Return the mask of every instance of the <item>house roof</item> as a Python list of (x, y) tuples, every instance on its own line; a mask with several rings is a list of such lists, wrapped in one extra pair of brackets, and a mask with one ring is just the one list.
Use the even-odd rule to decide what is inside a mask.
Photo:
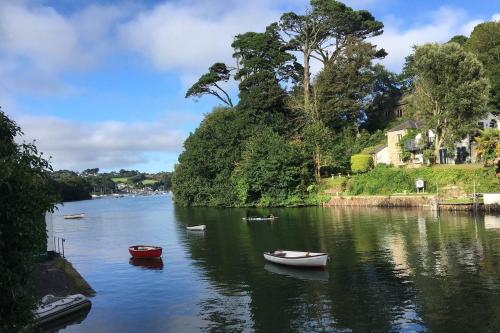
[(386, 145), (378, 145), (376, 146), (370, 147), (363, 150), (363, 153), (370, 154), (376, 154), (388, 146)]
[(416, 129), (420, 127), (420, 122), (412, 120), (408, 120), (388, 130), (388, 132), (398, 131), (406, 129)]
[(373, 154), (376, 154), (386, 148), (387, 148), (387, 145), (385, 145), (377, 147), (373, 150)]

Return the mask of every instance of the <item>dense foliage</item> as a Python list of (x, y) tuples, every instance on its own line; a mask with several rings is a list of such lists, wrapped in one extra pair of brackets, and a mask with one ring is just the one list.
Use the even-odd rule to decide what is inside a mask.
[(65, 202), (83, 200), (90, 199), (91, 197), (92, 186), (88, 180), (74, 172), (66, 170), (61, 170), (53, 173), (52, 175), (53, 185), (59, 194), (61, 201)]
[(490, 92), (489, 105), (494, 112), (500, 112), (500, 21), (488, 22), (482, 23), (476, 26), (467, 41), (463, 43), (464, 49), (475, 54), (484, 66), (485, 70), (485, 75), (489, 78), (490, 84)]
[(431, 129), (434, 133), (434, 154), (437, 161), (441, 148), (451, 146), (477, 127), (477, 120), (486, 115), (487, 109), (489, 85), (481, 63), (472, 53), (466, 52), (458, 43), (447, 43), (442, 45), (436, 44), (427, 44), (416, 47), (414, 54), (409, 57), (407, 64), (407, 71), (413, 73), (413, 85), (408, 100), (417, 117), (423, 121), (424, 129)]
[(14, 138), (21, 133), (19, 127), (0, 111), (0, 259), (0, 332), (20, 332), (23, 328), (32, 318), (32, 313), (35, 303), (31, 281), (31, 274), (33, 255), (42, 249), (46, 249), (46, 237), (44, 213), (53, 209), (56, 198), (49, 183), (49, 177), (50, 165), (41, 155), (33, 144), (29, 143), (16, 144)]
[[(386, 144), (385, 130), (396, 120), (394, 108), (408, 104), (412, 116), (423, 119), (426, 127), (437, 134), (435, 154), (432, 150), (425, 151), (426, 159), (432, 162), (441, 147), (450, 144), (475, 127), (476, 121), (487, 109), (488, 82), (481, 61), (488, 62), (464, 49), (469, 40), (458, 37), (445, 45), (425, 45), (417, 48), (414, 55), (410, 56), (404, 74), (392, 74), (376, 61), (386, 56), (386, 51), (371, 43), (371, 37), (383, 34), (383, 24), (365, 10), (355, 10), (336, 0), (312, 0), (305, 13), (285, 12), (277, 22), (269, 24), (263, 32), (247, 32), (236, 35), (232, 44), (235, 67), (217, 62), (188, 89), (186, 97), (216, 96), (224, 105), (207, 114), (201, 124), (184, 143), (184, 149), (175, 168), (172, 183), (175, 201), (182, 205), (236, 206), (247, 205), (299, 205), (315, 201), (322, 185), (321, 177), (351, 172), (351, 157), (366, 148)], [(231, 79), (239, 83), (239, 101), (234, 104), (225, 88)], [(476, 43), (477, 54), (487, 51), (490, 44)], [(369, 170), (365, 163), (354, 170)], [(477, 30), (481, 40), (490, 40)]]

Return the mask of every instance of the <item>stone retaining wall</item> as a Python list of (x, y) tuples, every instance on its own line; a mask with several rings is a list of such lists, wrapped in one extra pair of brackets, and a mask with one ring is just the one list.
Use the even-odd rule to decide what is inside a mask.
[(331, 198), (328, 202), (324, 204), (325, 207), (336, 206), (354, 206), (377, 207), (422, 207), (426, 206), (431, 207), (435, 206), (436, 202), (435, 196), (431, 195), (421, 196), (400, 196), (395, 195), (391, 196), (336, 196)]

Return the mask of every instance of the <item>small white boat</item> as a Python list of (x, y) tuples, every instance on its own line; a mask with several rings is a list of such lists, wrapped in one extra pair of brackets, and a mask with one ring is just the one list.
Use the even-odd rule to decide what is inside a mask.
[(40, 306), (35, 310), (34, 315), (36, 324), (40, 325), (65, 316), (91, 306), (90, 300), (82, 294), (77, 294), (64, 297), (56, 297), (52, 295), (47, 295), (42, 298)]
[(80, 219), (85, 217), (85, 214), (83, 213), (78, 213), (80, 214), (75, 214), (63, 215), (64, 219)]
[(206, 230), (206, 225), (189, 225), (185, 228), (188, 230), (193, 231), (202, 231)]
[(278, 219), (278, 217), (277, 216), (273, 216), (261, 217), (256, 216), (254, 217), (246, 217), (242, 218), (243, 220), (250, 221), (266, 221)]
[(269, 261), (275, 263), (285, 265), (301, 267), (325, 267), (328, 259), (328, 254), (326, 253), (303, 252), (297, 251), (291, 251), (278, 250), (271, 252), (264, 252), (264, 258)]

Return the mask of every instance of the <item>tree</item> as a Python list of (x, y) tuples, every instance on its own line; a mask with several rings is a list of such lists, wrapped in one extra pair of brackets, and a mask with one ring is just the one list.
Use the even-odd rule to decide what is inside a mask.
[(300, 70), (300, 66), (293, 55), (287, 52), (288, 48), (283, 42), (280, 36), (279, 28), (277, 23), (273, 23), (267, 27), (264, 33), (249, 32), (237, 35), (231, 45), (234, 50), (233, 57), (237, 59), (238, 69), (235, 75), (235, 80), (244, 79), (253, 74), (263, 71), (271, 72), (279, 80), (297, 79), (296, 73)]
[(465, 49), (475, 54), (484, 66), (485, 74), (490, 79), (490, 90), (489, 105), (493, 111), (500, 112), (500, 21), (495, 22), (488, 22), (477, 25), (474, 29), (466, 43), (463, 45)]
[(385, 129), (394, 118), (393, 112), (400, 102), (403, 95), (402, 83), (400, 76), (388, 71), (382, 66), (377, 64), (373, 69), (374, 70), (373, 87), (370, 93), (371, 98), (365, 111), (366, 119), (361, 123), (361, 127), (366, 129), (371, 132)]
[[(291, 12), (282, 15), (280, 21), (280, 28), (288, 37), (288, 48), (302, 53), (303, 61), (303, 78), (302, 82), (304, 103), (304, 112), (311, 113), (310, 95), (311, 91), (311, 74), (310, 63), (312, 58), (321, 62), (324, 67), (328, 64), (334, 62), (338, 55), (342, 53), (345, 47), (354, 41), (358, 41), (381, 34), (383, 30), (383, 24), (375, 19), (369, 12), (364, 10), (356, 11), (340, 2), (332, 0), (311, 0), (311, 6), (304, 16)], [(385, 56), (385, 51), (381, 50), (377, 56), (381, 57)]]
[(92, 169), (87, 169), (82, 172), (82, 174), (87, 176), (90, 175), (97, 175), (99, 172), (99, 168), (90, 168)]
[(321, 169), (324, 165), (325, 160), (322, 153), (330, 142), (331, 134), (330, 130), (320, 121), (316, 122), (311, 122), (305, 126), (303, 135), (304, 137), (304, 143), (306, 151), (310, 153), (314, 162), (314, 176), (317, 183), (319, 183), (321, 178)]
[(373, 93), (376, 76), (375, 67), (372, 62), (377, 52), (376, 47), (369, 43), (359, 41), (346, 46), (344, 52), (338, 56), (335, 62), (329, 63), (319, 75), (315, 81), (314, 90), (314, 108), (317, 113), (317, 117), (323, 121), (329, 128), (334, 130), (350, 126), (358, 127)]
[(241, 159), (233, 173), (232, 178), (237, 190), (240, 205), (254, 204), (259, 205), (272, 206), (282, 204), (295, 195), (301, 196), (310, 180), (310, 171), (308, 165), (308, 161), (299, 144), (288, 143), (283, 137), (269, 129), (263, 129), (246, 143)]
[(410, 72), (414, 74), (412, 91), (409, 97), (410, 107), (414, 108), (416, 114), (424, 123), (424, 130), (431, 129), (434, 133), (434, 153), (437, 161), (439, 158), (439, 152), (443, 146), (452, 144), (476, 127), (477, 122), (487, 111), (486, 105), (488, 100), (488, 81), (484, 76), (483, 67), (474, 55), (463, 50), (461, 46), (455, 43), (440, 44), (427, 44), (417, 47), (407, 66), (411, 66)]
[[(87, 179), (79, 175), (74, 172), (66, 170), (61, 170), (52, 173), (51, 177), (52, 185), (55, 189), (59, 195), (61, 201), (65, 202), (83, 200), (91, 199), (91, 195), (92, 187), (90, 183)], [(92, 179), (98, 178), (93, 176), (88, 178)]]
[(241, 133), (244, 125), (240, 121), (237, 113), (228, 108), (217, 108), (206, 116), (198, 128), (184, 141), (184, 150), (179, 157), (179, 162), (176, 166), (172, 180), (175, 203), (185, 206), (234, 206), (236, 199), (230, 177), (232, 172), (241, 155)]
[(462, 46), (467, 42), (468, 38), (468, 37), (461, 35), (455, 35), (447, 42), (450, 43), (457, 43), (461, 45)]
[(287, 133), (289, 127), (287, 122), (288, 114), (288, 110), (285, 104), (286, 94), (285, 90), (282, 88), (272, 72), (268, 71), (261, 71), (251, 75), (241, 82), (239, 86), (240, 92), (239, 96), (240, 100), (237, 107), (240, 121), (245, 124), (243, 138), (250, 137), (255, 129), (262, 127), (270, 127), (277, 132), (283, 134)]
[(216, 97), (226, 105), (230, 107), (234, 107), (232, 101), (228, 93), (220, 86), (219, 82), (226, 82), (230, 80), (231, 74), (232, 69), (228, 68), (225, 64), (221, 63), (214, 63), (209, 69), (208, 73), (202, 75), (198, 81), (192, 86), (188, 90), (185, 97), (193, 97), (193, 96), (198, 98), (204, 95), (208, 94), (212, 95)]
[(476, 148), (478, 158), (483, 160), (485, 166), (489, 165), (500, 158), (500, 130), (496, 129), (487, 129), (481, 132), (480, 136), (476, 137), (475, 140), (477, 145)]
[(50, 187), (49, 180), (50, 165), (41, 155), (34, 144), (28, 143), (17, 144), (14, 138), (22, 133), (19, 127), (0, 110), (0, 262), (0, 325), (0, 331), (6, 333), (23, 331), (25, 326), (32, 320), (35, 303), (31, 278), (34, 252), (46, 250), (46, 235), (44, 213), (53, 209), (57, 197)]

